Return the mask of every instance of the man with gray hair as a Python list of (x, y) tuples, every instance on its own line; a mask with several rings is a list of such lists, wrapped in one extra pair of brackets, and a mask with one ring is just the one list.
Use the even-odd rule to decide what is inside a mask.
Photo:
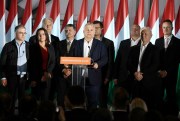
[(160, 96), (161, 90), (161, 81), (159, 77), (158, 76), (158, 71), (160, 63), (159, 54), (160, 54), (158, 48), (150, 42), (152, 35), (151, 29), (148, 27), (143, 27), (141, 31), (141, 45), (139, 45), (132, 47), (129, 54), (128, 63), (128, 69), (130, 73), (129, 78), (132, 84), (132, 98), (139, 97), (143, 99), (147, 104), (149, 109), (157, 109), (157, 107), (161, 100), (161, 94)]
[(28, 67), (29, 55), (29, 43), (25, 41), (26, 30), (24, 26), (23, 25), (19, 25), (15, 27), (15, 38), (11, 41), (5, 44), (2, 50), (1, 55), (0, 61), (1, 71), (0, 69), (1, 75), (1, 82), (2, 86), (7, 87), (11, 95), (12, 95), (13, 103), (12, 108), (13, 106), (14, 108), (16, 99), (20, 99), (25, 93), (25, 89), (27, 82)]

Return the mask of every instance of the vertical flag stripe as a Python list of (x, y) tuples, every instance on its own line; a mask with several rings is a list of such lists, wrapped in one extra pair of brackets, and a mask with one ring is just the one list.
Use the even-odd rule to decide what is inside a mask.
[(76, 31), (77, 29), (77, 33), (78, 32), (82, 25), (87, 16), (87, 0), (83, 0), (82, 3), (79, 16), (78, 17), (77, 24), (76, 28), (77, 27)]
[(147, 25), (148, 26), (151, 28), (152, 32), (153, 36), (152, 34), (151, 42), (154, 44), (156, 39), (159, 38), (159, 0), (153, 0), (151, 7), (151, 8), (148, 20)]
[(142, 28), (144, 25), (144, 0), (140, 0), (138, 8), (136, 12), (136, 15), (134, 20), (134, 24), (140, 25)]
[(109, 26), (110, 26), (110, 22), (111, 24), (113, 17), (114, 19), (114, 0), (108, 0), (108, 2), (105, 13), (103, 22), (104, 26), (104, 30), (103, 28), (104, 32), (105, 35), (107, 31)]
[(94, 4), (92, 10), (89, 21), (92, 22), (96, 20), (100, 21), (100, 0), (94, 0)]
[(39, 3), (36, 16), (35, 21), (32, 32), (33, 32), (34, 35), (38, 27), (42, 27), (42, 21), (44, 17), (45, 19), (45, 9), (46, 11), (45, 4), (45, 0), (40, 0)]
[(74, 0), (69, 0), (68, 4), (65, 15), (64, 19), (61, 30), (62, 31), (67, 24), (69, 20), (73, 14), (74, 10)]
[(66, 11), (64, 19), (62, 24), (61, 31), (61, 36), (60, 40), (64, 40), (66, 38), (64, 29), (67, 24), (73, 24), (73, 20), (74, 6), (74, 0), (69, 0)]
[(6, 23), (6, 42), (8, 42), (14, 39), (15, 37), (14, 30), (15, 28), (18, 24), (18, 20), (17, 5), (17, 0), (11, 0), (10, 11), (9, 9), (8, 17)]
[(4, 0), (1, 0), (0, 3), (0, 19), (1, 21), (5, 11), (4, 8), (5, 3), (4, 5)]
[(24, 13), (22, 19), (21, 24), (25, 26), (27, 35), (26, 36), (26, 40), (28, 41), (32, 34), (32, 0), (27, 0)]
[(81, 7), (79, 16), (78, 17), (77, 24), (76, 28), (77, 26), (76, 30), (77, 32), (76, 37), (77, 41), (78, 39), (82, 39), (84, 36), (83, 31), (84, 27), (87, 22), (87, 0), (83, 0)]
[[(114, 43), (115, 47), (115, 52), (117, 52), (121, 41), (129, 38), (130, 36), (129, 23), (129, 19), (128, 4), (128, 0), (122, 0), (119, 2), (119, 6), (117, 16), (116, 22), (115, 33), (115, 39)], [(125, 12), (122, 12), (123, 11)], [(116, 53), (115, 54), (116, 56)]]
[(0, 26), (1, 30), (0, 35), (0, 53), (6, 41), (5, 40), (5, 5), (4, 0), (0, 0)]
[(53, 4), (52, 4), (50, 16), (53, 20), (54, 25), (53, 23), (53, 25), (52, 34), (59, 37), (60, 39), (60, 0), (53, 0)]
[(128, 14), (128, 5), (127, 0), (120, 0), (118, 11), (117, 15), (116, 24), (115, 33), (115, 37), (116, 37), (122, 27), (124, 23), (126, 18), (127, 18)]
[(178, 35), (179, 35), (179, 36), (176, 36), (180, 38), (180, 9), (180, 5), (179, 7), (178, 14), (177, 15), (175, 25), (175, 34)]
[(32, 13), (32, 0), (27, 0), (24, 13), (22, 18), (22, 22), (20, 22), (24, 25), (25, 25)]
[[(167, 0), (166, 5), (164, 9), (164, 12), (163, 13), (161, 22), (159, 30), (160, 30), (159, 33), (160, 31), (159, 35), (160, 33), (160, 37), (163, 36), (162, 27), (162, 22), (167, 19), (171, 20), (173, 23), (173, 27), (175, 23), (174, 24), (175, 16), (175, 11), (174, 4), (174, 0)], [(174, 35), (174, 28), (172, 32)]]
[(6, 34), (8, 32), (12, 24), (14, 19), (16, 18), (17, 12), (17, 0), (11, 0), (11, 3), (9, 12), (8, 17), (6, 23)]

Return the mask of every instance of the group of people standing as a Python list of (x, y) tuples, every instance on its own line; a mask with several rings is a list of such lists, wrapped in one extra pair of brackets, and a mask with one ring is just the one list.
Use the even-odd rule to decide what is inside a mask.
[(102, 35), (103, 25), (101, 21), (95, 21), (92, 23), (87, 23), (84, 28), (84, 38), (79, 40), (75, 40), (76, 29), (73, 24), (66, 25), (65, 29), (66, 39), (60, 41), (59, 38), (51, 34), (53, 25), (53, 21), (50, 17), (43, 20), (43, 26), (37, 30), (36, 34), (29, 39), (29, 42), (25, 41), (26, 28), (22, 25), (18, 25), (15, 29), (15, 39), (5, 44), (1, 53), (1, 82), (2, 86), (7, 87), (13, 98), (13, 106), (15, 103), (16, 99), (20, 99), (26, 92), (26, 88), (31, 88), (31, 94), (39, 100), (54, 100), (56, 96), (58, 106), (64, 107), (65, 94), (72, 85), (72, 70), (70, 65), (66, 65), (60, 64), (60, 57), (66, 56), (67, 57), (89, 57), (93, 60), (90, 68), (87, 66), (87, 75), (81, 77), (85, 78), (85, 91), (87, 99), (87, 109), (95, 108), (98, 106), (107, 108), (107, 98), (109, 82), (113, 81), (116, 86), (124, 87), (129, 93), (131, 98), (140, 97), (145, 101), (150, 109), (156, 108), (162, 110), (163, 102), (164, 90), (166, 90), (167, 99), (165, 104), (168, 111), (176, 111), (177, 106), (176, 97), (176, 89), (175, 91), (177, 80), (178, 67), (180, 60), (180, 40), (171, 34), (173, 28), (171, 20), (165, 20), (162, 25), (164, 37), (157, 39), (154, 46), (150, 41), (152, 36), (152, 33), (149, 27), (145, 27), (141, 29), (138, 25), (132, 25), (130, 34), (132, 38), (121, 41), (115, 61), (114, 60), (115, 56), (114, 45), (113, 41), (106, 38)]

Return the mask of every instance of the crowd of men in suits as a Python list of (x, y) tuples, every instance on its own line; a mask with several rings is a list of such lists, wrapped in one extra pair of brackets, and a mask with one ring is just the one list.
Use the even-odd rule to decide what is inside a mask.
[[(66, 65), (60, 64), (60, 57), (66, 56), (67, 57), (90, 57), (92, 61), (91, 65), (86, 67), (83, 71), (82, 76), (85, 80), (85, 92), (87, 99), (87, 109), (95, 108), (98, 106), (107, 108), (108, 90), (109, 82), (113, 80), (116, 87), (124, 87), (128, 92), (131, 98), (140, 97), (147, 103), (149, 109), (156, 109), (162, 111), (167, 111), (164, 113), (171, 113), (175, 114), (178, 112), (178, 108), (176, 100), (176, 85), (177, 81), (178, 67), (180, 60), (180, 40), (172, 34), (173, 27), (171, 20), (165, 20), (162, 25), (164, 36), (156, 40), (154, 45), (150, 42), (152, 35), (151, 29), (148, 27), (141, 28), (137, 25), (132, 25), (129, 39), (121, 41), (116, 58), (115, 59), (114, 42), (106, 38), (102, 35), (103, 25), (100, 21), (95, 21), (92, 23), (87, 23), (84, 28), (84, 38), (79, 40), (75, 40), (76, 28), (72, 23), (65, 26), (66, 39), (61, 41), (55, 36), (51, 34), (53, 25), (53, 21), (50, 17), (43, 20), (43, 26), (37, 30), (36, 34), (29, 39), (29, 42), (25, 41), (26, 28), (22, 25), (18, 25), (15, 29), (15, 39), (5, 44), (1, 53), (1, 61), (0, 65), (1, 69), (1, 85), (8, 88), (9, 91), (13, 98), (13, 106), (16, 100), (21, 98), (26, 92), (26, 88), (31, 88), (31, 92), (39, 101), (48, 100), (54, 101), (55, 97), (57, 100), (57, 105), (60, 107), (64, 107), (65, 94), (72, 85), (72, 72), (71, 65)], [(166, 89), (166, 97), (165, 101), (163, 100), (164, 92)]]

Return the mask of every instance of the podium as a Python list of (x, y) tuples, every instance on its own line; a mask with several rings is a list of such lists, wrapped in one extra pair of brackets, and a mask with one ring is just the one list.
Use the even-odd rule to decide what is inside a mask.
[(71, 68), (72, 72), (71, 77), (72, 75), (72, 79), (71, 84), (72, 86), (75, 85), (83, 86), (84, 90), (85, 88), (85, 84), (86, 86), (85, 82), (86, 84), (85, 80), (88, 75), (88, 70), (87, 66), (91, 64), (91, 58), (87, 57), (60, 57), (60, 64), (68, 65), (68, 68)]

